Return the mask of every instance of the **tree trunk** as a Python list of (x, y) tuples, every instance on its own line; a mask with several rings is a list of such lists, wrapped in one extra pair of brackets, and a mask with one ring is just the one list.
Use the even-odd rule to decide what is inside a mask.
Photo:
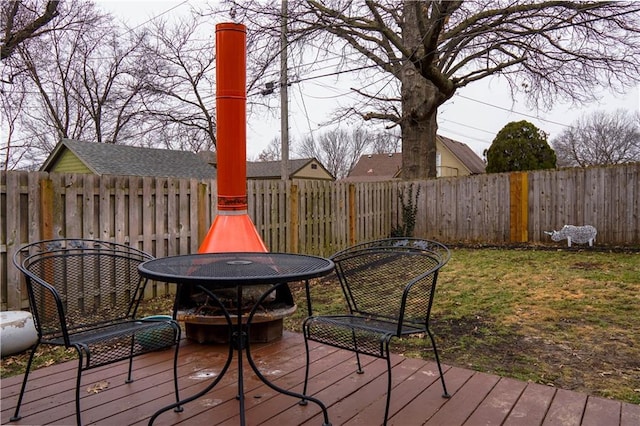
[(402, 135), (402, 176), (404, 180), (435, 178), (437, 173), (436, 164), (437, 107), (438, 91), (433, 84), (420, 75), (412, 65), (408, 64), (403, 71), (401, 76), (402, 88), (402, 119), (401, 123)]
[[(401, 82), (402, 114), (401, 124), (402, 132), (402, 178), (406, 180), (416, 179), (435, 178), (437, 174), (436, 163), (437, 108), (453, 94), (453, 88), (440, 73), (435, 63), (438, 57), (428, 50), (436, 49), (437, 43), (429, 43), (431, 36), (425, 33), (427, 29), (419, 23), (428, 16), (429, 5), (425, 3), (418, 3), (411, 1), (403, 1), (404, 23), (402, 30), (402, 36), (404, 45), (411, 54), (408, 58), (404, 58), (403, 68), (399, 76)], [(440, 81), (441, 86), (446, 88), (451, 93), (445, 94), (434, 82)]]

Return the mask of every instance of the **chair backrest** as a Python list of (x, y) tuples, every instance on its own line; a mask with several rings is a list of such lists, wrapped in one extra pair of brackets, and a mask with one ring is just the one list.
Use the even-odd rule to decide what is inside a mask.
[(119, 321), (133, 317), (144, 292), (144, 281), (140, 279), (137, 268), (140, 263), (154, 258), (147, 253), (125, 245), (104, 241), (84, 239), (59, 239), (36, 242), (25, 246), (14, 255), (13, 263), (25, 274), (31, 309), (38, 332), (43, 339), (63, 338), (68, 345), (68, 334), (76, 330)]
[(429, 318), (439, 270), (450, 259), (450, 252), (443, 244), (434, 241), (414, 239), (390, 239), (361, 244), (339, 252), (331, 257), (336, 265), (336, 271), (351, 313), (394, 321), (398, 323), (398, 333), (402, 332), (405, 326), (425, 328)]
[(442, 263), (446, 264), (450, 258), (450, 252), (446, 246), (439, 242), (432, 240), (409, 237), (394, 237), (392, 238), (385, 238), (361, 243), (351, 246), (332, 255), (333, 258), (349, 252), (355, 251), (367, 248), (382, 247), (403, 247), (414, 248), (431, 252), (435, 254), (442, 259)]

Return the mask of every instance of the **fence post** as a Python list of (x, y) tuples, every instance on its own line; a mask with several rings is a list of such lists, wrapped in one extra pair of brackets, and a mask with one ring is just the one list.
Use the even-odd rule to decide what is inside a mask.
[(45, 240), (53, 239), (53, 229), (54, 215), (53, 211), (54, 197), (54, 189), (52, 180), (47, 178), (40, 179), (40, 189), (41, 193), (40, 202), (40, 239)]
[(357, 225), (356, 202), (356, 186), (353, 184), (349, 184), (348, 201), (349, 216), (348, 237), (349, 245), (351, 246), (356, 244), (356, 229)]
[(290, 228), (290, 251), (293, 253), (298, 253), (299, 247), (299, 199), (298, 186), (295, 184), (290, 184), (290, 217), (291, 219), (289, 224)]
[(515, 243), (524, 242), (528, 242), (528, 172), (515, 172), (510, 174), (510, 242)]
[[(46, 178), (40, 179), (40, 190), (41, 194), (40, 201), (40, 222), (41, 220), (40, 227), (41, 239), (46, 240), (53, 239), (54, 205), (54, 195), (53, 180)], [(54, 311), (55, 313), (54, 301), (50, 298), (46, 298), (46, 302), (47, 306), (42, 310), (45, 317), (51, 316)], [(49, 262), (45, 262), (44, 279), (50, 282), (53, 282), (53, 273), (52, 266)]]
[[(199, 183), (197, 187), (197, 207), (198, 235), (198, 245), (200, 245), (205, 238), (209, 228), (211, 225), (207, 217), (207, 184)], [(158, 194), (155, 195), (158, 197)]]

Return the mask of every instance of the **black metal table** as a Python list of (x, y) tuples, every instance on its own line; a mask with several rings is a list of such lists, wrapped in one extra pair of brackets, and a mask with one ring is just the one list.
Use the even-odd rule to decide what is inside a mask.
[[(198, 398), (210, 391), (222, 379), (231, 363), (235, 351), (238, 358), (238, 391), (241, 425), (245, 425), (245, 415), (243, 381), (243, 349), (246, 353), (247, 361), (258, 378), (264, 383), (277, 392), (313, 402), (323, 410), (324, 425), (330, 425), (326, 407), (320, 400), (281, 388), (270, 382), (261, 374), (251, 356), (249, 337), (251, 321), (260, 305), (279, 287), (289, 282), (306, 281), (308, 291), (308, 280), (328, 274), (335, 267), (331, 260), (314, 256), (283, 253), (234, 253), (223, 253), (197, 254), (159, 258), (142, 263), (138, 268), (141, 276), (148, 279), (178, 284), (177, 298), (183, 286), (194, 286), (208, 295), (221, 309), (232, 332), (228, 358), (220, 373), (207, 388), (192, 396), (158, 410), (149, 421), (150, 426), (161, 413), (173, 409), (182, 412), (182, 405)], [(265, 285), (267, 289), (255, 302), (243, 321), (243, 287)], [(234, 289), (236, 297), (236, 311), (229, 311), (213, 291)]]

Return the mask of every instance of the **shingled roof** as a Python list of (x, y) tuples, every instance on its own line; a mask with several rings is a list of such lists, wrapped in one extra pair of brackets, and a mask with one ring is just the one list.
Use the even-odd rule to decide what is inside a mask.
[(44, 171), (50, 171), (66, 150), (70, 151), (90, 170), (97, 175), (123, 175), (207, 179), (215, 179), (217, 171), (198, 155), (192, 152), (163, 149), (147, 148), (113, 144), (89, 142), (67, 139), (62, 139), (40, 169)]
[(398, 178), (402, 167), (402, 153), (394, 153), (392, 154), (369, 154), (361, 156), (357, 163), (350, 172), (347, 180), (369, 181), (384, 180), (392, 178)]
[[(247, 177), (254, 179), (279, 179), (281, 176), (281, 161), (276, 161), (247, 162)], [(328, 176), (333, 177), (324, 167), (321, 163), (314, 158), (305, 158), (301, 159), (288, 159), (288, 173), (291, 178), (296, 177), (296, 173), (301, 170), (309, 164), (314, 162), (316, 163), (325, 170)]]
[(467, 168), (471, 174), (480, 174), (485, 172), (485, 165), (481, 158), (466, 144), (438, 135), (437, 137)]
[[(402, 153), (395, 153), (391, 154), (369, 154), (361, 156), (356, 164), (349, 174), (346, 180), (357, 181), (368, 181), (385, 180), (399, 178), (402, 167)], [(485, 172), (485, 165), (481, 158), (466, 144), (438, 135), (437, 138), (443, 148), (449, 151), (463, 166), (467, 168), (470, 174), (479, 174)]]

